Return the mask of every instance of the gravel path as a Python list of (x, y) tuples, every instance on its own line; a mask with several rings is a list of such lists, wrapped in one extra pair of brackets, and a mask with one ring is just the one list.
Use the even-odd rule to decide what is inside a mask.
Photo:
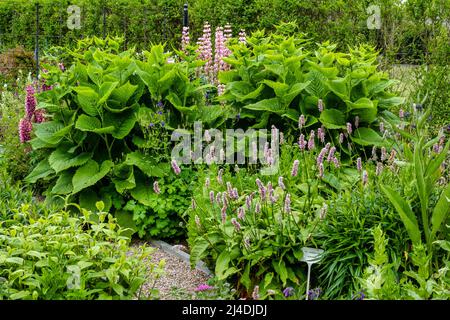
[[(155, 251), (151, 256), (150, 263), (158, 264), (160, 260), (165, 259), (164, 275), (158, 279), (154, 288), (159, 290), (159, 299), (164, 300), (194, 299), (194, 289), (200, 285), (206, 283), (209, 278), (205, 273), (196, 269), (191, 269), (190, 265), (186, 262), (174, 255), (155, 247)], [(148, 292), (152, 287), (154, 283), (145, 283), (143, 286), (143, 292)], [(137, 241), (131, 244), (131, 247), (138, 248), (146, 242)]]

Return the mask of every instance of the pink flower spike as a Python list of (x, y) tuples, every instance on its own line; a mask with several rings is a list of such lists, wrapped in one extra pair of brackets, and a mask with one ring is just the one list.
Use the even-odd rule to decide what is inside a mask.
[(160, 194), (161, 192), (160, 188), (159, 187), (158, 181), (154, 181), (153, 185), (153, 189), (156, 194)]
[(171, 162), (171, 165), (173, 170), (176, 175), (179, 175), (181, 172), (181, 170), (177, 163), (177, 162), (174, 158)]

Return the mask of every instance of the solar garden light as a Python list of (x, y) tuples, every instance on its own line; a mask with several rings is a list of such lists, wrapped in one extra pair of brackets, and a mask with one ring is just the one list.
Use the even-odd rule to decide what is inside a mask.
[(303, 254), (303, 256), (300, 261), (306, 262), (308, 266), (307, 280), (306, 299), (307, 301), (308, 299), (308, 295), (310, 284), (310, 275), (311, 267), (314, 263), (318, 263), (321, 259), (321, 254), (322, 254), (324, 250), (320, 249), (312, 248), (308, 247), (304, 247), (302, 248)]

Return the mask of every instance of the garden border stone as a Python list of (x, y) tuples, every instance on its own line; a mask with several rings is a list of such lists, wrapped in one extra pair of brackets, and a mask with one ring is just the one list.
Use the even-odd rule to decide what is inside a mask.
[[(157, 247), (167, 253), (174, 255), (182, 260), (187, 263), (190, 264), (190, 256), (188, 253), (184, 252), (165, 242), (160, 240), (151, 240), (150, 243), (156, 247)], [(206, 265), (203, 261), (199, 261), (196, 266), (196, 269), (204, 273), (209, 276), (213, 276), (213, 273), (208, 269)]]

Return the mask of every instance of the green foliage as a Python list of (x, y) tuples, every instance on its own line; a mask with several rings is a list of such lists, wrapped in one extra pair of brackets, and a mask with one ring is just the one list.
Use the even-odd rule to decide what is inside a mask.
[(140, 237), (179, 238), (185, 234), (185, 229), (183, 223), (180, 219), (190, 204), (190, 198), (193, 192), (190, 180), (195, 181), (195, 172), (188, 169), (183, 169), (179, 177), (170, 172), (166, 177), (158, 179), (161, 191), (160, 195), (150, 191), (139, 203), (135, 200), (129, 200), (122, 210), (132, 213), (132, 218), (135, 224), (135, 228)]
[[(317, 47), (312, 52), (305, 48), (305, 39), (275, 35), (265, 36), (260, 32), (247, 39), (247, 45), (239, 44), (231, 46), (232, 55), (224, 60), (231, 65), (232, 69), (219, 75), (220, 81), (226, 84), (226, 92), (220, 98), (233, 106), (239, 113), (242, 120), (241, 125), (247, 125), (257, 128), (264, 128), (274, 124), (285, 129), (294, 129), (302, 113), (307, 119), (306, 125), (322, 124), (335, 142), (339, 136), (338, 130), (345, 130), (347, 123), (354, 124), (357, 117), (359, 121), (359, 127), (351, 137), (352, 141), (358, 145), (384, 145), (385, 141), (370, 127), (375, 128), (377, 115), (391, 107), (402, 103), (403, 99), (388, 92), (387, 88), (395, 82), (377, 70), (376, 60), (377, 54), (372, 48), (363, 46), (353, 49), (349, 53), (335, 52), (336, 46), (325, 43)], [(321, 113), (318, 108), (321, 99), (324, 109)]]
[(393, 211), (388, 202), (382, 195), (377, 184), (389, 184), (389, 176), (385, 180), (376, 180), (368, 187), (363, 190), (356, 188), (346, 190), (330, 203), (327, 218), (321, 229), (318, 242), (325, 251), (321, 263), (318, 279), (320, 285), (324, 290), (325, 297), (332, 299), (342, 296), (348, 300), (352, 292), (357, 292), (359, 285), (357, 278), (361, 277), (368, 262), (367, 252), (373, 248), (373, 239), (371, 230), (380, 223), (391, 239), (390, 245), (385, 253), (394, 260), (399, 260), (402, 254), (407, 248), (405, 241), (407, 237), (406, 232), (398, 228), (400, 221)]
[(3, 91), (0, 96), (0, 166), (2, 166), (9, 175), (12, 181), (17, 181), (23, 179), (29, 172), (30, 155), (28, 154), (29, 149), (20, 143), (18, 132), (18, 124), (24, 113), (24, 103), (25, 97), (21, 94), (16, 96), (11, 91)]
[(141, 249), (130, 257), (127, 239), (117, 225), (111, 215), (104, 213), (98, 214), (98, 223), (90, 221), (88, 212), (84, 211), (82, 216), (78, 218), (71, 217), (68, 212), (46, 212), (42, 214), (36, 214), (29, 211), (27, 206), (21, 206), (16, 213), (24, 217), (25, 223), (16, 222), (7, 228), (4, 221), (0, 223), (0, 299), (43, 299), (47, 300), (70, 299), (81, 299), (85, 300), (98, 299), (124, 299), (141, 298), (140, 288), (146, 280), (156, 280), (161, 272), (161, 266), (151, 265), (150, 270), (142, 263), (154, 251), (147, 247)]
[[(149, 229), (152, 236), (168, 237), (179, 234), (181, 228), (173, 228), (180, 222), (178, 215), (187, 208), (185, 194), (188, 190), (182, 190), (173, 177), (169, 176), (170, 129), (191, 126), (195, 120), (202, 120), (206, 113), (202, 111), (203, 93), (198, 81), (188, 79), (194, 67), (190, 62), (170, 63), (166, 62), (171, 53), (164, 53), (163, 45), (155, 45), (139, 59), (132, 49), (116, 55), (117, 45), (114, 39), (101, 40), (97, 39), (87, 40), (79, 46), (80, 50), (71, 53), (74, 63), (63, 72), (57, 66), (47, 65), (48, 72), (45, 76), (49, 84), (55, 84), (53, 90), (41, 93), (38, 97), (38, 107), (46, 110), (50, 120), (33, 126), (35, 137), (30, 143), (34, 150), (41, 150), (46, 153), (25, 180), (30, 183), (44, 180), (48, 182), (47, 201), (60, 201), (63, 196), (66, 203), (77, 202), (86, 208), (95, 211), (95, 201), (103, 200), (108, 211), (112, 206), (119, 211), (132, 198), (126, 211), (133, 211), (141, 237)], [(179, 191), (180, 195), (171, 195), (172, 205), (166, 206), (160, 201), (155, 204), (156, 198), (152, 186), (155, 180), (169, 177), (168, 193)], [(93, 41), (111, 49), (84, 48)], [(208, 116), (206, 123), (212, 124), (220, 117), (220, 113), (214, 117)]]
[[(415, 245), (411, 254), (412, 269), (399, 273), (399, 264), (395, 262), (390, 263), (389, 258), (385, 251), (388, 241), (379, 225), (373, 230), (374, 242), (375, 240), (373, 258), (369, 260), (370, 266), (365, 271), (363, 277), (358, 279), (362, 288), (366, 294), (368, 299), (387, 299), (391, 300), (398, 299), (449, 299), (449, 292), (450, 277), (448, 256), (444, 262), (446, 265), (433, 274), (430, 268), (430, 262), (431, 256), (426, 254), (427, 248), (422, 244)], [(448, 251), (448, 242), (442, 241), (440, 245)]]
[[(408, 189), (401, 183), (406, 183), (414, 188), (413, 193), (409, 194), (405, 192), (405, 196), (403, 196), (389, 186), (381, 186), (381, 188), (398, 212), (403, 222), (414, 245), (419, 245), (424, 240), (429, 254), (431, 255), (433, 251), (432, 244), (437, 238), (450, 212), (450, 186), (448, 183), (442, 187), (438, 185), (438, 181), (442, 176), (442, 166), (447, 157), (450, 147), (450, 140), (444, 145), (444, 137), (439, 136), (429, 141), (426, 140), (427, 134), (426, 121), (430, 113), (430, 109), (426, 112), (418, 112), (415, 116), (417, 120), (415, 123), (415, 130), (412, 136), (408, 131), (408, 127), (404, 130), (398, 129), (399, 133), (406, 137), (411, 137), (413, 145), (403, 144), (403, 152), (408, 156), (406, 165), (412, 170), (413, 176), (412, 185), (410, 181), (400, 181), (400, 185), (404, 190)], [(437, 200), (434, 200), (435, 195)]]

